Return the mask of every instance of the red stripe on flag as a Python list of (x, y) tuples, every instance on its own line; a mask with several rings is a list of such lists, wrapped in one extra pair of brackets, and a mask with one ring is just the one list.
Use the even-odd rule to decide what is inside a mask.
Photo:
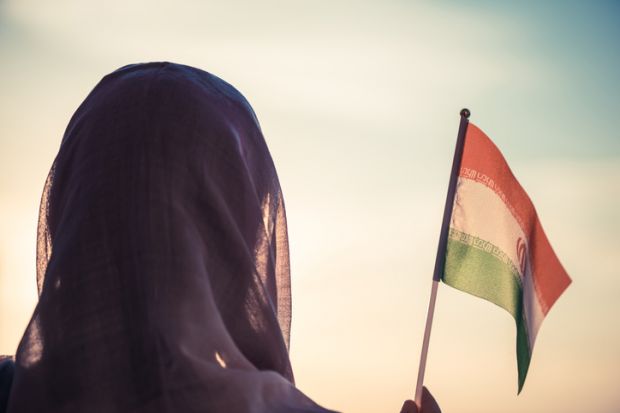
[(461, 165), (460, 177), (471, 179), (484, 184), (495, 191), (507, 206), (517, 220), (528, 240), (530, 260), (535, 289), (544, 314), (546, 314), (561, 294), (572, 281), (559, 261), (550, 244), (539, 221), (536, 211), (529, 197), (514, 176), (500, 151), (490, 139), (476, 126), (469, 123), (467, 131)]

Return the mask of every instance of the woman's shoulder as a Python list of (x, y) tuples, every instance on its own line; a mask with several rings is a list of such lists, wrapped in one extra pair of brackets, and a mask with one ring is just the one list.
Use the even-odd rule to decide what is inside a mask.
[(15, 366), (12, 356), (0, 356), (0, 413), (4, 413), (6, 410), (11, 387), (12, 383)]

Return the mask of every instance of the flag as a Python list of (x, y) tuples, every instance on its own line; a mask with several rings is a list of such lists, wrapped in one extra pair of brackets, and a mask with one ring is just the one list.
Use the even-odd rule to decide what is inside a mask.
[(489, 138), (477, 126), (468, 123), (450, 221), (442, 281), (448, 285), (487, 300), (507, 310), (515, 318), (517, 331), (518, 392), (522, 390), (529, 366), (536, 337), (543, 320), (554, 303), (571, 282), (569, 277), (556, 256), (543, 230), (532, 202), (512, 173), (502, 154)]

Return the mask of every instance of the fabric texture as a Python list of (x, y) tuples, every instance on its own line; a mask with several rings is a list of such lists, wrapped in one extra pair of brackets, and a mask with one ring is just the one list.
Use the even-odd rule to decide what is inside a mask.
[(72, 116), (45, 185), (40, 208), (37, 254), (39, 302), (18, 348), (8, 412), (327, 412), (296, 389), (288, 353), (291, 311), (288, 241), (284, 202), (275, 168), (252, 107), (236, 89), (219, 78), (195, 68), (166, 62), (128, 65), (104, 77)]
[(5, 413), (6, 411), (9, 396), (13, 378), (14, 370), (14, 360), (10, 357), (4, 356), (0, 356), (0, 413)]

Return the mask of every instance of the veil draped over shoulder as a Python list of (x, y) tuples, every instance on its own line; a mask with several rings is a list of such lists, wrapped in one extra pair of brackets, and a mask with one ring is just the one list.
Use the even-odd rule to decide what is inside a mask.
[(14, 379), (8, 405), (8, 413), (45, 412), (230, 412), (327, 412), (296, 389), (288, 354), (291, 307), (288, 243), (284, 202), (274, 165), (252, 108), (237, 90), (219, 78), (195, 68), (169, 63), (128, 65), (104, 77), (73, 115), (45, 185), (40, 209), (37, 254), (37, 277), (40, 299), (16, 354)]

